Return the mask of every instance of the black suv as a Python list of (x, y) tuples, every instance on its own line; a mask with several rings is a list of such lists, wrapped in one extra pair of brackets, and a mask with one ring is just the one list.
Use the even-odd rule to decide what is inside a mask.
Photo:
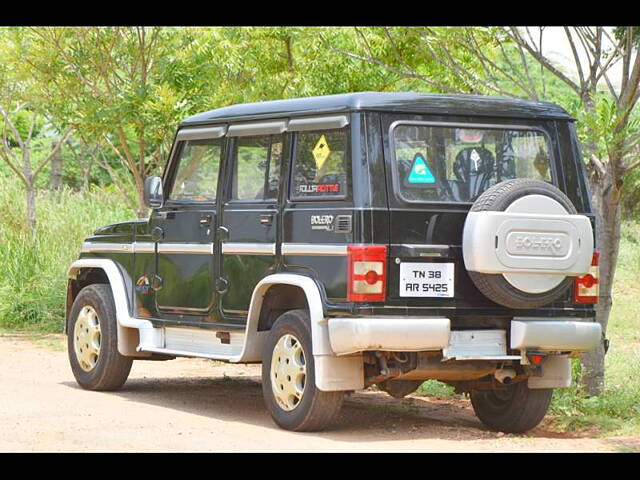
[(590, 198), (572, 117), (554, 104), (487, 97), (370, 92), (235, 105), (192, 116), (180, 124), (162, 179), (152, 176), (145, 181), (145, 199), (152, 210), (149, 219), (101, 227), (83, 243), (80, 258), (70, 266), (67, 296), (67, 331), (70, 363), (77, 382), (86, 389), (111, 390), (124, 384), (134, 359), (164, 360), (182, 356), (261, 364), (264, 401), (277, 424), (286, 429), (305, 431), (325, 428), (340, 409), (345, 393), (374, 385), (398, 398), (415, 391), (425, 379), (439, 379), (470, 395), (474, 411), (489, 428), (520, 433), (536, 426), (546, 413), (554, 388), (570, 385), (570, 358), (595, 347), (602, 334), (592, 306), (597, 300), (597, 265)]

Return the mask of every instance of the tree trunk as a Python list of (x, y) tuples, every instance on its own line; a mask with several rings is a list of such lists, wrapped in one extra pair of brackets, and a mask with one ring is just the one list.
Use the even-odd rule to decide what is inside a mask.
[(27, 215), (27, 219), (31, 233), (35, 236), (37, 226), (36, 217), (36, 191), (33, 179), (28, 179), (26, 186)]
[(30, 152), (28, 148), (23, 148), (23, 173), (26, 191), (27, 215), (27, 221), (32, 235), (35, 236), (37, 227), (36, 218), (36, 189), (30, 157)]
[(137, 175), (135, 178), (136, 196), (138, 204), (137, 214), (139, 219), (146, 218), (148, 210), (144, 202), (144, 178), (141, 182)]
[(604, 342), (610, 313), (612, 305), (612, 289), (619, 248), (620, 234), (620, 191), (612, 183), (608, 174), (603, 176), (592, 175), (590, 180), (591, 186), (593, 205), (596, 215), (596, 248), (600, 251), (599, 270), (599, 300), (596, 306), (596, 319), (602, 327), (603, 334), (601, 341), (596, 349), (583, 355), (582, 360), (582, 382), (587, 394), (592, 395), (599, 395), (603, 393), (605, 385), (604, 366), (605, 347)]
[[(61, 148), (51, 159), (51, 166), (50, 189), (53, 190), (59, 190), (62, 185), (62, 165), (63, 160), (62, 157)], [(56, 148), (57, 144), (55, 141), (52, 145), (52, 150)]]

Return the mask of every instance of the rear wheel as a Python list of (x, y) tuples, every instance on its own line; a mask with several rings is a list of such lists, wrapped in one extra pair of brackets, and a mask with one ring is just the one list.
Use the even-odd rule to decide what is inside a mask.
[(270, 331), (263, 356), (262, 371), (262, 388), (264, 401), (273, 419), (281, 428), (297, 431), (317, 431), (326, 428), (340, 411), (345, 392), (325, 392), (318, 389), (315, 384), (315, 371), (311, 343), (310, 323), (308, 313), (303, 310), (291, 310), (280, 316)]
[(128, 377), (132, 364), (132, 359), (121, 355), (117, 348), (117, 323), (114, 303), (110, 286), (103, 284), (92, 284), (82, 289), (79, 293), (74, 302), (69, 315), (70, 322), (68, 326), (68, 354), (72, 371), (79, 385), (88, 390), (114, 390), (120, 388)]
[(522, 381), (503, 388), (492, 390), (471, 390), (471, 402), (474, 410), (479, 419), (490, 429), (511, 433), (521, 433), (533, 429), (542, 421), (549, 407), (552, 396), (553, 389), (529, 389), (527, 382)]

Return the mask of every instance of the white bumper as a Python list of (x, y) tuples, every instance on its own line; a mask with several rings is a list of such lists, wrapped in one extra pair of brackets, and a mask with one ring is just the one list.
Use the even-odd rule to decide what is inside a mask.
[(450, 319), (438, 317), (424, 318), (389, 317), (367, 317), (365, 318), (332, 318), (328, 320), (329, 335), (331, 346), (335, 354), (340, 355), (369, 350), (396, 351), (417, 351), (440, 350), (448, 346), (450, 333)]
[(563, 320), (543, 321), (522, 319), (511, 321), (511, 333), (510, 344), (513, 349), (524, 350), (586, 352), (595, 348), (600, 340), (602, 331), (599, 322), (586, 322)]
[[(369, 350), (388, 351), (434, 351), (448, 349), (453, 345), (449, 319), (440, 317), (420, 318), (394, 317), (362, 317), (360, 318), (328, 318), (328, 330), (331, 347), (335, 355), (345, 355)], [(601, 326), (595, 322), (572, 321), (568, 319), (551, 321), (521, 318), (512, 321), (509, 348), (517, 350), (532, 350), (566, 352), (586, 352), (596, 347), (601, 337)], [(470, 335), (469, 348), (479, 347), (481, 335)], [(498, 350), (505, 350), (506, 340), (501, 346), (496, 342)], [(505, 355), (507, 351), (495, 351), (493, 355)], [(485, 330), (478, 333), (491, 333)]]

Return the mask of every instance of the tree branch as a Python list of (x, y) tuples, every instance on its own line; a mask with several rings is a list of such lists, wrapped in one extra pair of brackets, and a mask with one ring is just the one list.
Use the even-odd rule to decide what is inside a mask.
[(49, 163), (53, 157), (57, 154), (72, 132), (74, 128), (68, 128), (60, 140), (45, 159), (35, 170), (32, 175), (32, 178), (35, 179), (45, 165)]
[(446, 92), (453, 93), (465, 93), (464, 91), (436, 82), (414, 71), (402, 71), (374, 58), (366, 57), (356, 54), (334, 47), (328, 42), (321, 34), (320, 37), (326, 47), (335, 52), (357, 60), (378, 65), (391, 72), (406, 78), (413, 78), (421, 80), (430, 85)]
[(555, 75), (582, 97), (582, 91), (580, 87), (568, 77), (554, 66), (547, 58), (528, 44), (526, 40), (524, 40), (518, 32), (516, 27), (509, 27), (509, 30), (506, 30), (507, 34), (517, 43), (527, 50), (538, 62)]
[[(22, 138), (14, 124), (11, 121), (8, 115), (0, 104), (0, 112), (5, 120), (5, 124), (8, 125), (11, 131), (19, 145), (20, 149), (24, 149), (25, 145)], [(20, 107), (12, 113), (14, 114), (18, 112)]]
[(572, 52), (579, 76), (581, 88), (585, 88), (585, 81), (580, 60), (577, 51), (573, 38), (570, 31), (568, 27), (564, 27), (565, 34), (569, 42), (570, 47)]

